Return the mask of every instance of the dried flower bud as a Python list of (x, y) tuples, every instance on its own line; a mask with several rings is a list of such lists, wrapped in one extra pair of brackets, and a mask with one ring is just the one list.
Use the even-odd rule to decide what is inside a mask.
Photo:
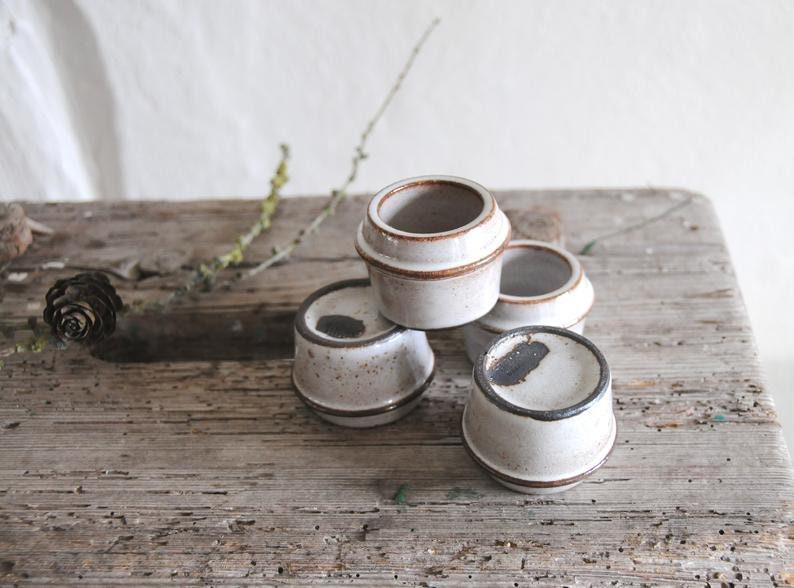
[(67, 279), (58, 280), (46, 294), (46, 307), (44, 313), (44, 321), (51, 326), (53, 335), (62, 342), (73, 341), (90, 345), (100, 341), (113, 333), (116, 325), (116, 313), (122, 309), (123, 303), (105, 274), (97, 272), (79, 274)]

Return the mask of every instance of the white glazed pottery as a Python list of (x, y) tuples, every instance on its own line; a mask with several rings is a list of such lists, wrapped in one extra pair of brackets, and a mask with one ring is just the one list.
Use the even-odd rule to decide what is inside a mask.
[(398, 182), (384, 188), (372, 198), (365, 218), (359, 227), (356, 239), (356, 249), (367, 265), (380, 312), (393, 322), (414, 329), (435, 329), (459, 326), (481, 317), (491, 309), (498, 298), (502, 253), (510, 239), (510, 223), (491, 194), (477, 183), (461, 178), (446, 176), (423, 176)]
[(510, 241), (503, 255), (500, 295), (496, 304), (486, 316), (464, 326), (466, 352), (472, 363), (496, 336), (510, 329), (530, 325), (544, 325), (565, 328), (582, 335), (586, 317), (594, 303), (594, 290), (579, 261), (569, 251), (546, 242), (527, 240)]
[(611, 378), (609, 368), (603, 356), (589, 340), (568, 330), (544, 326), (531, 326), (511, 330), (499, 336), (475, 362), (472, 388), (462, 419), (462, 439), (472, 458), (498, 482), (516, 491), (534, 494), (558, 492), (573, 487), (605, 463), (615, 443), (616, 426), (612, 405)]
[(336, 424), (351, 427), (372, 427), (396, 421), (416, 407), (433, 378), (434, 356), (424, 333), (395, 325), (380, 315), (374, 303), (369, 280), (358, 279), (337, 282), (324, 287), (310, 295), (299, 308), (295, 320), (295, 357), (292, 376), (295, 393), (323, 419)]

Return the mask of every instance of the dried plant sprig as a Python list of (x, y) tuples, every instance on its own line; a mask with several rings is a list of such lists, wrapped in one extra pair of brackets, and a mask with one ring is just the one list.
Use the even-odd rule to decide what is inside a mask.
[[(5, 367), (5, 363), (4, 359), (16, 354), (31, 353), (39, 353), (51, 346), (58, 348), (64, 348), (65, 344), (51, 333), (50, 328), (40, 325), (36, 317), (29, 317), (27, 324), (32, 332), (31, 336), (23, 342), (17, 343), (6, 348), (0, 349), (0, 371)], [(14, 329), (10, 327), (2, 329), (3, 336), (7, 338), (14, 338)]]
[[(247, 249), (255, 239), (270, 228), (281, 197), (281, 190), (288, 180), (287, 167), (290, 153), (287, 145), (281, 145), (282, 157), (271, 179), (271, 191), (261, 204), (259, 219), (247, 232), (239, 237), (230, 251), (200, 265), (188, 281), (167, 296), (166, 300), (140, 305), (127, 306), (122, 310), (162, 310), (172, 303), (199, 287), (211, 288), (220, 272), (243, 261)], [(398, 92), (428, 38), (440, 21), (437, 17), (431, 22), (414, 47), (392, 86), (372, 118), (368, 122), (355, 149), (349, 173), (342, 185), (333, 190), (321, 212), (285, 246), (274, 251), (273, 255), (251, 270), (247, 275), (252, 276), (285, 259), (310, 235), (315, 232), (323, 221), (334, 213), (339, 203), (349, 195), (347, 191), (357, 177), (361, 163), (368, 157), (365, 149), (370, 136)], [(19, 353), (38, 353), (50, 346), (61, 348), (65, 346), (63, 339), (39, 328), (34, 320), (30, 325), (33, 335), (26, 341), (0, 350), (0, 370), (4, 367), (4, 358)]]
[(5, 367), (5, 363), (4, 359), (15, 354), (26, 353), (37, 353), (41, 352), (54, 342), (52, 336), (45, 334), (40, 335), (35, 335), (31, 337), (23, 343), (19, 343), (4, 349), (0, 349), (0, 371)]
[(253, 241), (272, 226), (273, 217), (278, 207), (281, 197), (281, 190), (288, 181), (288, 163), (290, 155), (289, 145), (280, 144), (281, 158), (270, 180), (270, 192), (261, 204), (259, 218), (246, 233), (238, 237), (233, 248), (226, 253), (214, 258), (206, 263), (202, 263), (187, 282), (172, 292), (162, 301), (154, 305), (161, 310), (182, 297), (199, 287), (206, 290), (211, 289), (219, 273), (230, 266), (239, 265), (244, 259), (245, 253)]
[(321, 212), (288, 243), (275, 249), (272, 255), (246, 273), (244, 277), (251, 277), (284, 260), (309, 236), (317, 230), (323, 221), (334, 214), (338, 205), (347, 198), (349, 188), (356, 179), (361, 164), (368, 156), (365, 150), (369, 138), (377, 124), (383, 116), (402, 86), (416, 59), (431, 34), (440, 22), (440, 18), (435, 18), (429, 25), (415, 45), (393, 84), (373, 116), (367, 124), (354, 151), (349, 174), (341, 185), (332, 191)]
[(633, 224), (602, 235), (589, 241), (579, 252), (579, 255), (588, 255), (596, 244), (605, 240), (637, 230), (645, 227), (661, 220), (673, 213), (689, 205), (693, 200), (693, 196), (690, 196), (685, 199), (668, 208), (662, 212), (658, 214)]

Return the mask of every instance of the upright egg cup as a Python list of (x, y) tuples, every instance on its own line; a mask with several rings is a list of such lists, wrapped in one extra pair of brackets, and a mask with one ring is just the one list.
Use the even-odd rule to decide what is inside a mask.
[(586, 319), (594, 302), (594, 290), (578, 259), (565, 249), (549, 243), (531, 240), (514, 240), (509, 243), (503, 255), (502, 271), (498, 301), (488, 314), (463, 327), (467, 355), (473, 363), (495, 337), (504, 332), (518, 327), (532, 325), (543, 325), (564, 328), (582, 335)]
[(498, 299), (502, 252), (510, 240), (510, 223), (491, 194), (476, 182), (451, 176), (423, 176), (398, 182), (384, 188), (373, 197), (357, 233), (355, 247), (367, 265), (379, 311), (388, 319), (407, 328), (427, 330), (459, 326), (481, 317), (491, 309)]
[(357, 428), (373, 427), (393, 422), (403, 417), (418, 405), (424, 392), (432, 382), (434, 370), (434, 355), (424, 332), (412, 330), (393, 324), (379, 314), (374, 304), (369, 279), (339, 281), (317, 290), (302, 303), (295, 317), (295, 360), (293, 365), (292, 380), (296, 395), (321, 418), (338, 425)]

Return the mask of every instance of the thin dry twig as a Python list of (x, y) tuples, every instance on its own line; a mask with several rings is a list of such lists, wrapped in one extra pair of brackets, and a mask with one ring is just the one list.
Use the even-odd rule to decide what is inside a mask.
[(607, 239), (634, 231), (645, 227), (663, 219), (673, 213), (689, 205), (693, 199), (692, 195), (682, 201), (677, 203), (660, 213), (651, 217), (642, 220), (632, 225), (618, 229), (595, 238), (588, 242), (579, 252), (580, 255), (588, 255), (596, 244)]
[[(243, 262), (245, 251), (256, 238), (271, 227), (273, 216), (278, 206), (281, 189), (288, 180), (287, 167), (289, 156), (288, 146), (281, 145), (282, 157), (271, 180), (271, 190), (268, 196), (263, 200), (259, 219), (245, 234), (239, 237), (234, 247), (227, 253), (219, 256), (200, 266), (186, 283), (169, 294), (165, 300), (130, 308), (131, 311), (163, 310), (172, 303), (199, 287), (212, 288), (220, 271)], [(368, 157), (365, 150), (369, 137), (398, 92), (428, 38), (440, 21), (437, 17), (430, 24), (411, 51), (410, 55), (383, 101), (365, 128), (356, 147), (349, 174), (341, 186), (333, 190), (322, 211), (285, 246), (275, 251), (273, 255), (248, 272), (247, 276), (252, 276), (285, 259), (302, 243), (305, 238), (315, 232), (323, 221), (334, 213), (339, 203), (348, 196), (347, 190), (357, 177), (361, 163)], [(13, 345), (0, 351), (0, 370), (3, 366), (3, 358), (19, 353), (43, 351), (51, 342), (50, 338), (34, 331), (34, 336), (24, 343)]]
[[(31, 336), (23, 342), (13, 344), (5, 348), (0, 348), (0, 371), (5, 367), (5, 358), (9, 357), (16, 354), (29, 353), (40, 353), (50, 346), (54, 346), (58, 348), (63, 347), (63, 344), (55, 338), (52, 335), (47, 329), (40, 326), (35, 318), (30, 318), (28, 321), (28, 326), (32, 332)], [(14, 334), (14, 328), (4, 328), (2, 334), (4, 338), (13, 338)]]
[(210, 289), (213, 285), (219, 273), (230, 266), (238, 265), (244, 260), (245, 252), (254, 240), (263, 233), (269, 230), (272, 225), (272, 220), (280, 201), (282, 189), (289, 179), (287, 166), (290, 154), (288, 145), (281, 144), (281, 158), (270, 180), (271, 187), (268, 196), (262, 201), (258, 220), (254, 223), (246, 233), (238, 237), (234, 247), (228, 252), (200, 265), (191, 277), (185, 284), (169, 294), (163, 301), (154, 304), (162, 309), (197, 288)]
[(244, 277), (251, 277), (284, 260), (310, 235), (316, 231), (325, 219), (334, 214), (337, 207), (348, 195), (347, 191), (356, 178), (361, 164), (367, 157), (365, 150), (368, 140), (376, 125), (382, 117), (398, 92), (421, 50), (433, 31), (440, 22), (440, 18), (435, 18), (429, 25), (413, 48), (408, 58), (392, 86), (377, 110), (366, 126), (355, 149), (350, 171), (342, 185), (333, 190), (321, 212), (288, 243), (281, 247), (276, 248), (271, 256), (246, 273)]

